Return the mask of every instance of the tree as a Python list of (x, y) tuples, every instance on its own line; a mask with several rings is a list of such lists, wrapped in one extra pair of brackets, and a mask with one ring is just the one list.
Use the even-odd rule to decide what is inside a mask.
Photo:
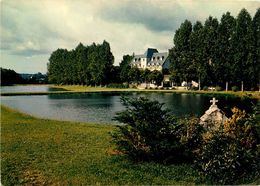
[(149, 80), (149, 76), (151, 73), (151, 71), (147, 69), (141, 71), (141, 76), (140, 74), (141, 78), (141, 81), (147, 83)]
[[(119, 131), (113, 135), (114, 140), (117, 144), (117, 148), (125, 153), (134, 160), (164, 160), (180, 152), (176, 149), (171, 149), (167, 147), (174, 147), (178, 148), (177, 145), (172, 144), (179, 144), (178, 140), (175, 141), (175, 136), (171, 134), (171, 130), (176, 121), (171, 116), (169, 111), (162, 109), (163, 105), (157, 101), (150, 101), (145, 98), (141, 97), (134, 99), (122, 98), (123, 104), (126, 105), (126, 110), (116, 114), (115, 119), (120, 122), (126, 124), (118, 127)], [(170, 152), (175, 150), (173, 153)]]
[(131, 68), (130, 64), (133, 58), (134, 57), (129, 55), (125, 55), (124, 54), (123, 59), (120, 64), (120, 78), (122, 82), (129, 82), (130, 80), (128, 75)]
[(22, 77), (17, 73), (14, 70), (1, 68), (1, 78), (0, 85), (9, 85), (23, 83), (24, 81)]
[(253, 27), (254, 41), (254, 50), (255, 48), (254, 57), (254, 62), (256, 65), (254, 69), (255, 69), (255, 72), (256, 82), (258, 82), (259, 90), (260, 92), (260, 8), (258, 8), (256, 13), (253, 19)]
[(205, 53), (203, 53), (203, 26), (201, 22), (197, 21), (193, 26), (193, 30), (190, 37), (191, 47), (192, 62), (193, 66), (192, 68), (195, 68), (196, 73), (194, 75), (194, 80), (198, 80), (199, 84), (199, 91), (201, 88), (201, 83), (202, 83), (206, 82), (206, 78), (207, 74), (206, 75), (205, 60)]
[(161, 84), (163, 80), (163, 74), (160, 72), (156, 70), (155, 70), (150, 73), (148, 78), (150, 82), (154, 82), (157, 86), (161, 85)]
[(227, 13), (222, 15), (221, 21), (218, 28), (218, 45), (217, 56), (218, 56), (216, 60), (217, 66), (216, 64), (217, 80), (222, 86), (225, 81), (226, 83), (226, 92), (228, 89), (228, 83), (231, 79), (232, 65), (234, 53), (234, 46), (233, 46), (231, 41), (234, 36), (236, 22), (234, 17), (230, 15), (229, 11)]
[(250, 14), (248, 13), (246, 9), (242, 9), (238, 15), (236, 21), (236, 26), (235, 33), (233, 38), (232, 43), (234, 47), (234, 62), (232, 67), (233, 77), (233, 81), (238, 84), (240, 81), (241, 83), (241, 89), (243, 92), (244, 88), (244, 84), (247, 87), (252, 86), (252, 84), (254, 77), (254, 67), (258, 64), (254, 64), (256, 63), (253, 59), (254, 48), (253, 31), (252, 22)]
[(217, 65), (217, 57), (218, 59), (217, 52), (218, 46), (217, 41), (217, 37), (218, 21), (217, 19), (210, 16), (205, 22), (203, 29), (203, 42), (204, 40), (203, 47), (204, 45), (203, 50), (204, 56), (206, 57), (206, 61), (204, 61), (205, 69), (207, 73), (207, 77), (208, 83), (210, 82), (211, 86), (213, 82), (215, 85), (218, 78), (217, 74), (218, 75), (216, 70), (218, 69)]
[(193, 73), (189, 73), (194, 70), (190, 68), (191, 63), (190, 42), (190, 37), (192, 30), (192, 25), (190, 21), (186, 20), (185, 21), (185, 22), (181, 24), (180, 28), (176, 31), (174, 38), (174, 48), (170, 50), (169, 57), (169, 58), (171, 62), (171, 75), (176, 77), (173, 78), (173, 79), (182, 81), (185, 80), (191, 79), (190, 75)]
[(138, 83), (140, 83), (140, 77), (141, 73), (139, 69), (136, 67), (132, 67), (129, 71), (128, 76), (131, 82)]
[(114, 59), (113, 55), (110, 50), (110, 46), (108, 42), (104, 41), (101, 45), (93, 43), (92, 45), (85, 47), (81, 42), (74, 50), (68, 51), (65, 49), (58, 49), (51, 54), (49, 61), (48, 67), (49, 81), (53, 83), (62, 84), (78, 84), (97, 85), (108, 84), (113, 78), (113, 65)]

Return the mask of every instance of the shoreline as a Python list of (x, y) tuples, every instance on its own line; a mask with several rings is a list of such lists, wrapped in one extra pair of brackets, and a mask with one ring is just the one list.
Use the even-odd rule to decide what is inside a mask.
[(75, 86), (51, 86), (51, 88), (59, 88), (64, 89), (64, 91), (60, 91), (40, 92), (7, 92), (3, 93), (1, 92), (0, 96), (20, 96), (41, 95), (62, 94), (86, 93), (110, 92), (112, 93), (115, 92), (142, 92), (147, 93), (145, 92), (172, 93), (181, 94), (185, 93), (190, 94), (198, 94), (217, 95), (230, 95), (240, 97), (246, 97), (260, 100), (260, 92), (254, 91), (255, 92), (250, 91), (240, 92), (227, 91), (229, 92), (223, 91), (206, 91), (200, 90), (202, 91), (184, 90), (171, 90), (151, 89), (137, 89), (129, 88), (125, 89), (113, 88), (95, 87)]

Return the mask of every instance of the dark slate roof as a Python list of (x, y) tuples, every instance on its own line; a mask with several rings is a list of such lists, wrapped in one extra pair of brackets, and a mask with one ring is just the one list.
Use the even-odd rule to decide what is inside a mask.
[[(163, 65), (163, 64), (167, 58), (168, 56), (168, 52), (164, 52), (162, 53), (154, 53), (152, 57), (151, 56), (151, 61), (148, 62), (148, 65), (152, 65), (153, 64), (158, 65), (156, 64), (162, 65)], [(156, 58), (160, 57), (160, 59), (159, 60)], [(162, 59), (162, 56), (164, 56), (164, 59)], [(154, 58), (156, 59), (153, 59)]]
[(158, 53), (158, 50), (153, 48), (148, 48), (144, 55), (147, 57), (145, 58), (151, 58), (154, 53)]

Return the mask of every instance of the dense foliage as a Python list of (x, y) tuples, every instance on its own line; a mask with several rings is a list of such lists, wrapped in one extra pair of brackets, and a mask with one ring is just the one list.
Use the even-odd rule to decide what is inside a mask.
[(204, 25), (198, 21), (193, 25), (190, 21), (187, 20), (181, 24), (180, 28), (176, 30), (174, 38), (174, 46), (170, 51), (171, 70), (172, 80), (176, 83), (180, 83), (183, 81), (189, 81), (193, 80), (201, 82), (202, 86), (219, 86), (224, 89), (228, 89), (230, 84), (233, 86), (237, 86), (243, 89), (251, 90), (259, 86), (260, 76), (260, 54), (259, 50), (260, 46), (259, 40), (260, 36), (260, 9), (259, 7), (253, 19), (247, 11), (246, 9), (242, 9), (236, 19), (228, 12), (222, 16), (220, 23), (217, 19), (210, 16), (205, 22)]
[(22, 83), (23, 81), (22, 77), (17, 73), (14, 70), (1, 68), (1, 78), (0, 85), (9, 85)]
[(127, 125), (118, 126), (120, 130), (112, 135), (119, 150), (125, 153), (134, 160), (152, 160), (166, 163), (171, 162), (181, 162), (192, 161), (194, 157), (192, 151), (196, 149), (201, 139), (199, 130), (201, 130), (200, 126), (196, 124), (198, 120), (191, 120), (188, 122), (178, 122), (176, 118), (172, 117), (169, 111), (162, 108), (163, 104), (156, 101), (151, 101), (143, 97), (130, 99), (126, 98), (122, 99), (127, 109), (124, 111), (117, 113), (115, 119), (120, 122)]
[(247, 117), (246, 113), (236, 108), (232, 108), (233, 116), (224, 124), (223, 128), (211, 135), (211, 137), (205, 140), (200, 152), (199, 158), (197, 160), (197, 165), (204, 175), (215, 184), (234, 184), (238, 179), (248, 177), (259, 177), (260, 173), (260, 148), (259, 133), (257, 133), (257, 127), (259, 130), (260, 124), (258, 119), (257, 121), (256, 115), (248, 116)]
[(236, 108), (232, 109), (233, 113), (232, 117), (225, 122), (217, 131), (207, 131), (199, 124), (199, 120), (195, 118), (176, 119), (167, 109), (163, 109), (163, 104), (156, 101), (151, 101), (145, 98), (141, 97), (132, 99), (122, 98), (123, 102), (126, 106), (126, 110), (118, 113), (115, 117), (116, 121), (126, 124), (118, 126), (119, 130), (112, 135), (118, 150), (122, 152), (135, 161), (156, 161), (166, 163), (192, 163), (211, 184), (226, 184), (239, 183), (244, 180), (253, 180), (259, 176), (260, 172), (260, 139), (259, 141), (260, 126), (258, 113), (249, 115)]
[(85, 46), (81, 43), (74, 49), (70, 51), (66, 49), (58, 49), (52, 53), (49, 59), (48, 69), (48, 73), (49, 81), (53, 83), (60, 84), (76, 84), (97, 85), (101, 85), (108, 84), (113, 76), (113, 67), (114, 57), (110, 50), (110, 46), (108, 42), (105, 41), (101, 44), (93, 44), (89, 46)]
[(16, 72), (14, 70), (1, 68), (1, 78), (0, 85), (4, 86), (5, 85), (22, 84), (40, 84), (47, 83), (47, 75), (45, 74), (41, 74), (40, 72), (35, 74), (19, 74)]

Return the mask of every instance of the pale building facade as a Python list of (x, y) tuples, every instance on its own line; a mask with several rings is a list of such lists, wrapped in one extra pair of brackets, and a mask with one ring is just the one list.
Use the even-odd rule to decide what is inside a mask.
[(148, 48), (146, 52), (144, 54), (138, 55), (134, 55), (131, 65), (132, 67), (136, 67), (140, 69), (147, 69), (151, 71), (156, 70), (161, 71), (164, 69), (169, 69), (170, 65), (169, 59), (168, 56), (169, 55), (168, 52), (165, 52), (159, 53), (157, 49), (149, 48)]

